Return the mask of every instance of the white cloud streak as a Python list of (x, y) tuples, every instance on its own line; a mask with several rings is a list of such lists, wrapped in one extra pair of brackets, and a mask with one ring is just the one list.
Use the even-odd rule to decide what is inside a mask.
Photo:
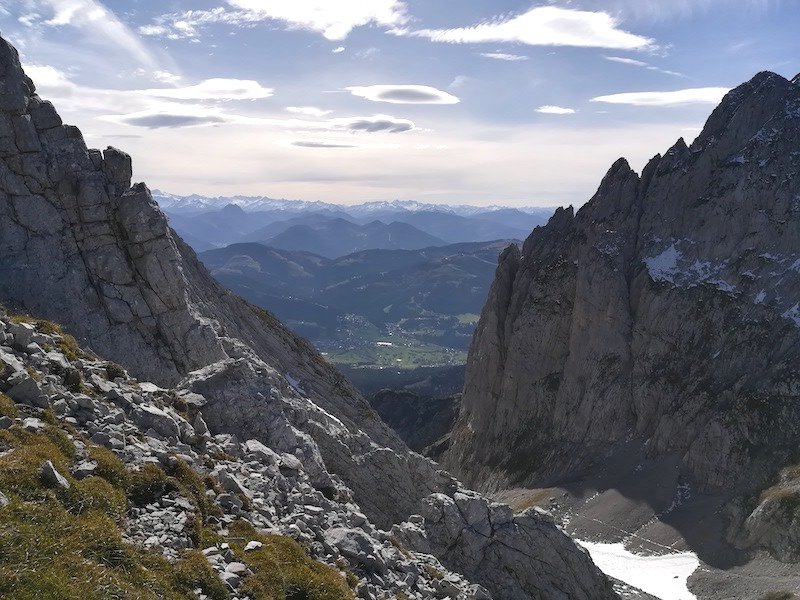
[(660, 107), (669, 107), (699, 104), (718, 104), (730, 88), (716, 87), (705, 87), (663, 92), (658, 91), (621, 93), (596, 97), (591, 99), (591, 102), (639, 106)]
[(250, 100), (266, 98), (274, 94), (274, 89), (264, 87), (256, 81), (220, 78), (211, 78), (203, 81), (195, 85), (171, 88), (159, 88), (149, 89), (133, 92), (156, 97), (183, 100)]
[(519, 55), (503, 53), (480, 53), (480, 56), (496, 60), (509, 61), (513, 62), (516, 61), (524, 61), (529, 60), (528, 56)]
[(536, 112), (544, 114), (563, 115), (568, 115), (576, 113), (575, 109), (553, 105), (543, 105), (536, 109)]
[(603, 58), (609, 61), (643, 68), (653, 71), (674, 76), (683, 77), (685, 76), (683, 74), (675, 71), (668, 70), (655, 66), (643, 61), (625, 57), (611, 56), (604, 56)]
[(551, 6), (538, 6), (514, 17), (500, 17), (471, 26), (462, 28), (414, 31), (411, 35), (426, 37), (437, 42), (460, 43), (519, 43), (534, 46), (560, 46), (593, 47), (633, 50), (645, 50), (655, 46), (652, 39), (631, 33), (619, 28), (619, 21), (607, 13), (568, 9)]
[(376, 102), (384, 102), (398, 104), (456, 104), (460, 102), (458, 97), (433, 87), (423, 85), (405, 84), (386, 84), (384, 85), (360, 86), (353, 86), (344, 88), (355, 96), (361, 97)]

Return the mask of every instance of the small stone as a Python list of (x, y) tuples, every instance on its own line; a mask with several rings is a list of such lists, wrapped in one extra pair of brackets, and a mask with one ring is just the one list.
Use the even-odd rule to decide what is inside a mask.
[(252, 497), (252, 493), (245, 487), (239, 479), (223, 469), (218, 472), (217, 477), (221, 485), (227, 492), (244, 495), (248, 497)]
[(24, 419), (22, 426), (24, 430), (34, 433), (40, 433), (45, 430), (46, 424), (38, 418), (31, 417)]
[(237, 589), (241, 583), (241, 579), (239, 575), (228, 571), (224, 571), (220, 576), (224, 583), (226, 584), (233, 590)]
[(245, 552), (249, 552), (254, 551), (260, 549), (263, 545), (263, 543), (259, 541), (254, 540), (247, 543), (244, 549)]
[(226, 572), (233, 573), (238, 575), (242, 575), (248, 572), (248, 567), (243, 563), (237, 561), (229, 563), (226, 567)]
[(83, 479), (90, 476), (94, 475), (96, 469), (98, 465), (96, 461), (90, 461), (82, 461), (77, 465), (73, 471), (73, 476), (77, 479)]
[(70, 485), (66, 478), (57, 471), (52, 462), (48, 460), (41, 466), (40, 474), (43, 481), (49, 486), (64, 489), (69, 489)]
[(298, 471), (302, 470), (302, 463), (293, 455), (286, 453), (280, 455), (281, 464), (280, 466), (281, 470)]

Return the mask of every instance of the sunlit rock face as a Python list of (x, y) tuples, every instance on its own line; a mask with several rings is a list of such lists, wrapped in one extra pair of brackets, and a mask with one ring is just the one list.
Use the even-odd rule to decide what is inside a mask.
[(518, 485), (539, 486), (575, 476), (627, 440), (644, 440), (651, 458), (676, 452), (699, 490), (748, 493), (763, 488), (781, 466), (797, 460), (800, 433), (800, 86), (772, 73), (761, 73), (727, 95), (690, 147), (680, 140), (663, 156), (655, 156), (639, 176), (621, 159), (611, 167), (593, 198), (576, 213), (564, 208), (528, 238), (521, 253), (512, 248), (501, 257), (494, 283), (471, 346), (462, 409), (444, 464), (469, 484), (486, 490)]

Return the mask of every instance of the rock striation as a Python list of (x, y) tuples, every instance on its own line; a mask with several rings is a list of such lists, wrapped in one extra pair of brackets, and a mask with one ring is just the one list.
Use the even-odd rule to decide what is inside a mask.
[[(572, 542), (544, 519), (528, 530), (507, 527), (504, 535), (517, 542), (470, 547), (470, 561), (457, 561), (458, 549), (466, 543), (459, 530), (470, 525), (456, 520), (434, 539), (447, 542), (424, 547), (442, 554), (441, 566), (432, 554), (424, 559), (448, 586), (446, 593), (433, 584), (414, 587), (411, 575), (389, 575), (380, 531), (418, 515), (432, 493), (450, 498), (462, 489), (458, 482), (434, 463), (410, 451), (375, 414), (364, 399), (309, 344), (286, 329), (271, 314), (250, 305), (218, 285), (170, 227), (144, 184), (131, 185), (131, 157), (114, 148), (88, 150), (78, 129), (62, 123), (51, 103), (38, 98), (33, 82), (24, 74), (15, 49), (0, 39), (0, 300), (12, 309), (59, 322), (87, 348), (124, 366), (122, 385), (97, 379), (96, 365), (52, 350), (57, 341), (30, 323), (7, 320), (0, 328), (0, 364), (4, 391), (16, 402), (40, 411), (51, 409), (128, 461), (163, 461), (175, 453), (196, 467), (216, 455), (212, 475), (224, 491), (215, 501), (228, 513), (244, 512), (257, 527), (275, 526), (292, 534), (323, 560), (343, 558), (367, 576), (358, 594), (365, 599), (403, 592), (410, 597), (496, 598), (614, 598), (609, 582)], [(131, 528), (131, 537), (150, 548), (165, 544), (177, 552), (186, 541), (178, 528), (156, 534), (150, 526), (165, 520), (179, 524), (178, 499), (170, 497), (133, 515), (140, 528)], [(78, 373), (103, 397), (102, 403), (83, 393), (65, 393), (58, 383), (79, 382)], [(537, 542), (571, 561), (542, 563), (524, 547)], [(503, 570), (493, 575), (480, 568), (482, 552)], [(242, 575), (237, 565), (217, 561), (233, 582)], [(129, 385), (127, 372), (140, 380)], [(187, 420), (174, 406), (192, 414)], [(91, 460), (79, 468), (90, 473)]]
[(580, 476), (584, 470), (630, 440), (644, 441), (649, 457), (677, 455), (695, 491), (751, 497), (774, 481), (779, 466), (797, 463), (800, 438), (800, 186), (800, 85), (767, 71), (730, 92), (712, 114), (698, 138), (689, 146), (681, 139), (663, 155), (654, 157), (639, 176), (622, 158), (611, 167), (594, 197), (575, 214), (572, 208), (558, 210), (546, 226), (535, 229), (520, 252), (512, 246), (500, 258), (496, 277), (470, 349), (461, 413), (443, 463), (468, 484), (485, 490), (519, 486), (541, 487)]

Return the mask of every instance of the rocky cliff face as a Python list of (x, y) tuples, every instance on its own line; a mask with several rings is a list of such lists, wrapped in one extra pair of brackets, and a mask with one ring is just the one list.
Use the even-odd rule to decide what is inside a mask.
[[(0, 39), (0, 300), (12, 309), (57, 321), (94, 351), (127, 367), (132, 375), (171, 388), (182, 404), (202, 410), (202, 431), (256, 441), (284, 456), (283, 463), (315, 490), (314, 503), (323, 498), (346, 513), (364, 511), (365, 540), (347, 532), (331, 533), (355, 558), (372, 556), (372, 523), (385, 529), (423, 511), (423, 501), (433, 493), (449, 499), (461, 489), (458, 482), (431, 462), (412, 452), (380, 421), (361, 396), (303, 340), (292, 334), (268, 313), (251, 306), (216, 284), (188, 247), (174, 234), (143, 183), (130, 186), (131, 159), (113, 147), (101, 152), (87, 148), (78, 129), (62, 124), (52, 105), (36, 96), (34, 85), (23, 73), (15, 49)], [(460, 519), (431, 522), (438, 543), (428, 547), (467, 572), (462, 575), (486, 586), (498, 598), (612, 598), (608, 582), (581, 551), (552, 525), (537, 517), (525, 534), (510, 520), (498, 526), (503, 544), (495, 543), (495, 530), (478, 546), (460, 535), (472, 522)], [(49, 388), (20, 365), (3, 385), (15, 400), (43, 409), (63, 399), (55, 381), (67, 376), (48, 365), (32, 331), (23, 328), (1, 338), (34, 359), (35, 367), (54, 379)], [(126, 411), (146, 421), (141, 432), (167, 438), (170, 446), (160, 452), (186, 451), (192, 430), (172, 416), (126, 401)], [(292, 529), (301, 541), (332, 544), (327, 533), (332, 521), (325, 519), (319, 530)], [(568, 556), (569, 561), (543, 562), (524, 547), (540, 541), (559, 557)], [(122, 455), (133, 439), (104, 431), (110, 447)], [(491, 577), (479, 567), (489, 554), (503, 573)], [(66, 396), (66, 418), (88, 401)], [(263, 478), (263, 464), (240, 469), (240, 476)], [(481, 598), (481, 590), (468, 597), (455, 578), (452, 596)], [(245, 462), (256, 463), (263, 452), (252, 444)], [(373, 598), (382, 593), (375, 581), (360, 597)], [(119, 390), (96, 388), (112, 404)], [(236, 439), (224, 452), (243, 452)], [(420, 517), (417, 522), (425, 539), (428, 521)], [(412, 597), (426, 597), (427, 592), (409, 588)], [(126, 419), (116, 410), (110, 426)], [(295, 489), (299, 502), (309, 490)], [(459, 550), (470, 560), (455, 561)], [(487, 511), (491, 503), (480, 498)]]
[(547, 225), (533, 231), (520, 254), (512, 247), (501, 257), (494, 283), (470, 349), (462, 411), (445, 464), (471, 485), (492, 489), (518, 485), (539, 486), (579, 475), (583, 469), (632, 438), (645, 441), (650, 456), (676, 454), (700, 491), (749, 493), (764, 487), (779, 467), (797, 460), (800, 431), (800, 86), (773, 73), (761, 73), (727, 95), (690, 148), (681, 140), (637, 175), (622, 158), (612, 166), (593, 198), (574, 215), (572, 208), (559, 210)]

